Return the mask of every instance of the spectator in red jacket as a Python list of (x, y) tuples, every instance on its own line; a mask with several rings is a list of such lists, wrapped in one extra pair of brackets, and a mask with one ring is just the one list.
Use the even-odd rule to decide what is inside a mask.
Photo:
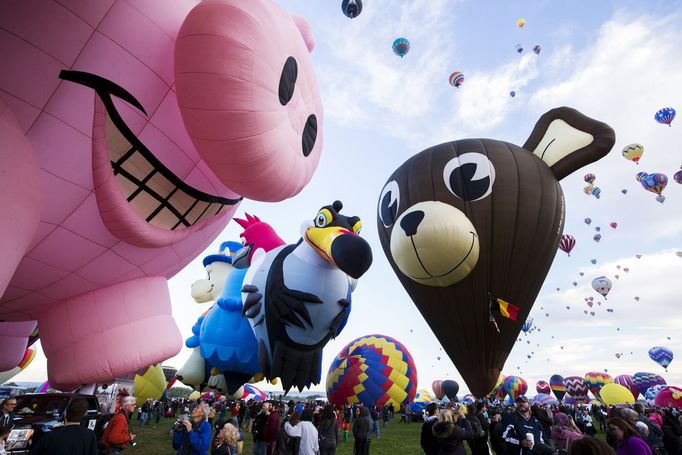
[(265, 429), (265, 434), (264, 436), (266, 444), (267, 455), (273, 455), (276, 445), (280, 430), (280, 425), (282, 410), (282, 405), (277, 405), (271, 413), (269, 414)]
[(112, 449), (108, 453), (112, 455), (117, 455), (123, 450), (135, 439), (135, 435), (129, 433), (129, 419), (135, 409), (136, 403), (135, 397), (129, 396), (124, 398), (121, 410), (112, 417), (105, 430), (103, 436), (103, 446), (107, 449)]

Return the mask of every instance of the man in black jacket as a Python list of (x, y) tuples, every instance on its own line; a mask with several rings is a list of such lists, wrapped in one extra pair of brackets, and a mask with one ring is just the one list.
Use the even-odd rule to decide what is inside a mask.
[(439, 420), (436, 415), (437, 407), (436, 403), (429, 403), (426, 407), (426, 411), (427, 415), (421, 429), (421, 434), (420, 443), (425, 455), (438, 455), (439, 449), (438, 440), (434, 435), (432, 429), (433, 425)]
[(2, 402), (2, 408), (0, 412), (0, 428), (12, 428), (15, 415), (14, 410), (17, 404), (17, 400), (13, 397), (9, 397)]
[(31, 455), (97, 455), (98, 451), (97, 444), (97, 439), (94, 432), (86, 427), (80, 425), (88, 409), (88, 404), (86, 400), (82, 399), (77, 399), (70, 404), (65, 413), (65, 425), (61, 428), (57, 428), (52, 431), (46, 433), (31, 450)]
[(546, 445), (543, 435), (542, 427), (536, 418), (531, 415), (531, 408), (528, 400), (525, 396), (521, 396), (516, 399), (517, 412), (507, 415), (502, 422), (502, 436), (506, 443), (507, 451), (509, 455), (514, 455), (549, 454), (553, 453), (553, 449)]

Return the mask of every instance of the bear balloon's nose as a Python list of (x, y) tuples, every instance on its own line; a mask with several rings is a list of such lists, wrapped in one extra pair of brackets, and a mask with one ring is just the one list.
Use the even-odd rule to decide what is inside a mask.
[(425, 215), (422, 210), (416, 210), (416, 211), (409, 213), (404, 216), (400, 222), (400, 226), (404, 231), (407, 236), (412, 236), (416, 235), (418, 226), (423, 220)]

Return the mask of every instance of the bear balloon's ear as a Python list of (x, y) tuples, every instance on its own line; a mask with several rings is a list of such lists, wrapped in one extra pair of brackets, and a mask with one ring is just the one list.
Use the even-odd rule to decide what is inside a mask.
[(615, 143), (615, 133), (609, 125), (586, 116), (574, 109), (567, 107), (560, 107), (551, 110), (544, 114), (538, 121), (523, 147), (536, 155), (548, 165), (558, 180), (562, 179), (577, 170), (604, 157), (612, 148)]
[(310, 24), (304, 17), (293, 14), (291, 15), (300, 33), (310, 53), (315, 48), (315, 42), (313, 36)]

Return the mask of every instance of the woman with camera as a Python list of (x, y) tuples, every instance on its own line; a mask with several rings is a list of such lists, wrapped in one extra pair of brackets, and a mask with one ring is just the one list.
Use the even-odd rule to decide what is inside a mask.
[(188, 419), (179, 419), (176, 423), (173, 433), (172, 447), (177, 451), (177, 455), (207, 455), (211, 442), (212, 427), (207, 421), (210, 410), (208, 404), (202, 402), (195, 407), (192, 411), (192, 422)]

